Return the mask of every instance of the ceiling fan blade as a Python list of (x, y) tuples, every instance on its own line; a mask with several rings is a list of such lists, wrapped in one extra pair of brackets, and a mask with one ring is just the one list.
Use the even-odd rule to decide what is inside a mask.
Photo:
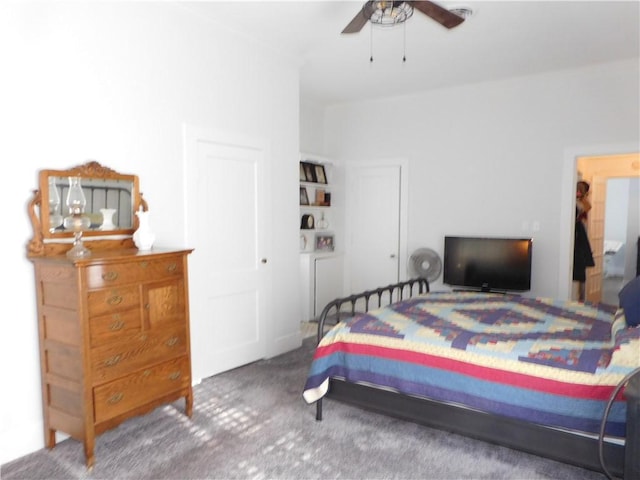
[(369, 19), (365, 14), (363, 7), (351, 21), (344, 29), (341, 33), (357, 33), (362, 29)]
[(457, 26), (463, 22), (465, 19), (457, 15), (431, 1), (411, 1), (410, 4), (416, 9), (433, 19), (447, 28), (450, 29)]

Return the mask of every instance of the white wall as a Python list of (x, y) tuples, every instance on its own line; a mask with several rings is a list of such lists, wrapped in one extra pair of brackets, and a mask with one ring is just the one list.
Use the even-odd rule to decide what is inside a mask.
[(3, 290), (5, 303), (14, 314), (3, 317), (1, 356), (3, 387), (0, 430), (0, 464), (43, 446), (36, 307), (32, 264), (26, 259), (26, 244), (32, 234), (25, 207), (37, 182), (37, 172), (44, 168), (65, 169), (93, 159), (117, 171), (139, 174), (142, 192), (149, 203), (157, 245), (182, 246), (184, 209), (183, 174), (183, 123), (228, 130), (266, 139), (270, 142), (273, 216), (270, 263), (275, 280), (271, 287), (271, 303), (277, 310), (268, 333), (269, 355), (279, 353), (273, 345), (283, 345), (282, 339), (299, 337), (299, 307), (295, 293), (298, 288), (298, 193), (299, 83), (297, 62), (281, 57), (257, 43), (226, 31), (222, 26), (205, 22), (182, 6), (145, 2), (43, 2), (0, 4), (0, 133), (0, 151), (5, 173), (1, 197), (8, 232), (3, 241), (5, 252)]
[(311, 153), (318, 155), (323, 156), (325, 152), (324, 137), (324, 116), (325, 112), (323, 108), (312, 103), (301, 101), (300, 112), (300, 147), (302, 152)]
[(444, 89), (408, 96), (336, 106), (327, 110), (325, 120), (326, 154), (344, 162), (397, 157), (409, 158), (409, 252), (422, 245), (443, 252), (443, 237), (448, 234), (534, 237), (531, 295), (562, 296), (568, 291), (570, 266), (571, 196), (575, 179), (575, 168), (565, 168), (566, 151), (591, 151), (604, 144), (630, 144), (636, 152), (639, 148), (639, 70), (637, 59), (575, 70)]

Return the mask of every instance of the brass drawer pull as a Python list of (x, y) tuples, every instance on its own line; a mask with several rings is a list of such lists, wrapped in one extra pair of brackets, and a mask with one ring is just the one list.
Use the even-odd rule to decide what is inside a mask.
[(124, 397), (124, 394), (121, 392), (119, 392), (115, 394), (108, 398), (107, 403), (111, 404), (112, 405), (116, 404), (121, 401)]
[(142, 268), (147, 268), (149, 264), (148, 263), (147, 261), (144, 261), (140, 262), (141, 269)]
[(104, 363), (105, 366), (110, 367), (117, 365), (120, 361), (121, 359), (121, 355), (119, 354), (114, 356), (113, 356), (105, 360)]
[(168, 378), (173, 381), (177, 380), (178, 379), (181, 377), (181, 373), (180, 371), (176, 371), (176, 372), (171, 373)]
[(107, 303), (110, 305), (118, 305), (123, 302), (123, 297), (120, 295), (115, 295), (107, 299)]
[(118, 331), (122, 329), (124, 327), (125, 323), (125, 322), (119, 319), (117, 319), (109, 325), (109, 330), (112, 331)]
[(174, 336), (167, 340), (166, 343), (167, 346), (171, 347), (175, 346), (178, 342), (179, 338)]
[(111, 271), (103, 274), (102, 275), (102, 279), (106, 281), (113, 281), (117, 279), (119, 275), (119, 273), (115, 271)]
[(150, 376), (151, 374), (151, 370), (148, 370), (148, 369), (144, 371), (142, 376), (145, 377), (145, 378)]
[(166, 268), (166, 270), (170, 273), (174, 273), (177, 269), (177, 264), (175, 263), (170, 263)]

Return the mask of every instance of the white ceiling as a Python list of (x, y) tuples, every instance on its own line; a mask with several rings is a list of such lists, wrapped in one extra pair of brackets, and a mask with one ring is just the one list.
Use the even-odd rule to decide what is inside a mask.
[[(223, 20), (236, 29), (300, 60), (301, 64), (301, 97), (303, 101), (326, 105), (383, 96), (395, 96), (423, 90), (532, 74), (630, 58), (640, 57), (640, 1), (473, 1), (437, 1), (444, 8), (470, 7), (474, 14), (458, 27), (448, 30), (418, 11), (403, 26), (390, 28), (372, 28), (368, 23), (360, 33), (347, 35), (339, 33), (357, 13), (365, 1), (301, 1), (206, 1), (181, 3), (217, 22)], [(406, 50), (406, 63), (401, 59)], [(375, 61), (368, 61), (372, 52)]]

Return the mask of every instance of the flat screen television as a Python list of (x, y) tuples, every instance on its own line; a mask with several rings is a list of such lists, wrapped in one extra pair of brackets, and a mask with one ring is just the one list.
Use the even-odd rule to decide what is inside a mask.
[(517, 292), (531, 290), (532, 240), (528, 238), (505, 238), (445, 236), (443, 274), (443, 282), (453, 287), (482, 291)]

